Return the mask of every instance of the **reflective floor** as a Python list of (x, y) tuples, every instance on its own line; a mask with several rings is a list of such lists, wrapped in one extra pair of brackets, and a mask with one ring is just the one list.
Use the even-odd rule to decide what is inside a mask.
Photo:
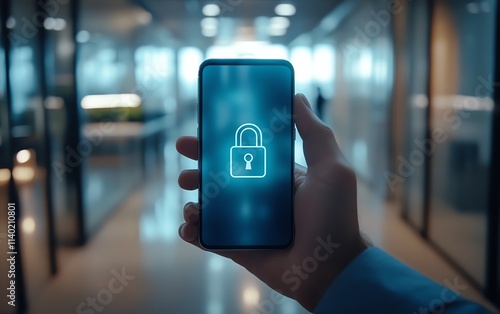
[[(196, 191), (190, 192), (181, 191), (176, 184), (180, 169), (196, 167), (196, 163), (179, 156), (175, 150), (175, 140), (178, 134), (171, 134), (164, 150), (165, 170), (135, 190), (111, 216), (85, 247), (73, 249), (65, 248), (59, 250), (60, 273), (48, 283), (45, 289), (30, 294), (36, 297), (31, 301), (30, 313), (125, 313), (202, 313), (211, 314), (234, 313), (284, 313), (291, 314), (308, 313), (294, 301), (286, 298), (277, 299), (271, 290), (243, 268), (226, 259), (200, 250), (181, 241), (177, 234), (177, 228), (182, 223), (181, 208), (185, 202), (196, 200)], [(361, 229), (378, 245), (408, 264), (441, 283), (448, 281), (467, 285), (466, 289), (460, 292), (465, 296), (490, 306), (475, 289), (417, 235), (399, 216), (391, 204), (386, 204), (360, 182), (359, 187), (359, 203)], [(196, 129), (195, 122), (185, 124), (183, 135), (193, 135)], [(297, 160), (302, 164), (301, 143), (297, 140)]]

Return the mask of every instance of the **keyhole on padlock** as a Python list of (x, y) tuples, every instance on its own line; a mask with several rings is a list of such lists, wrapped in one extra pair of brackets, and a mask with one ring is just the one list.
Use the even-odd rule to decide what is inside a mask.
[(254, 158), (252, 154), (248, 153), (244, 155), (244, 160), (246, 163), (245, 170), (252, 170), (251, 161), (252, 163), (253, 158)]

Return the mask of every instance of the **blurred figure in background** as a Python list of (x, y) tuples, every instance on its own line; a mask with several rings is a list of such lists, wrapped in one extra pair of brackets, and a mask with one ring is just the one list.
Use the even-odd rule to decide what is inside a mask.
[(318, 117), (322, 120), (324, 120), (324, 109), (326, 100), (323, 96), (320, 87), (317, 87), (317, 91), (316, 106)]

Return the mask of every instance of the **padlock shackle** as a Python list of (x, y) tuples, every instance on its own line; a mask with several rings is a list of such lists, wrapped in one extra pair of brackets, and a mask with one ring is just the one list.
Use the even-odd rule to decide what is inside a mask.
[(250, 123), (245, 123), (240, 126), (236, 131), (235, 136), (235, 146), (242, 146), (242, 136), (245, 131), (250, 130), (255, 133), (256, 143), (255, 147), (256, 146), (262, 146), (262, 133), (260, 129), (257, 125)]

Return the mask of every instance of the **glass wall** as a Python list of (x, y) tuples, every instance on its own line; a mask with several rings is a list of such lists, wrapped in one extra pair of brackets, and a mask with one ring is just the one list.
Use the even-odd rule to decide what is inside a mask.
[(45, 81), (47, 97), (45, 101), (47, 128), (49, 135), (46, 148), (50, 150), (50, 192), (52, 192), (54, 217), (57, 242), (61, 244), (76, 243), (79, 236), (79, 225), (76, 214), (80, 205), (79, 163), (81, 162), (74, 153), (74, 143), (77, 134), (73, 130), (79, 124), (74, 122), (75, 118), (75, 88), (74, 67), (75, 55), (74, 22), (72, 14), (72, 7), (75, 3), (71, 2), (65, 5), (58, 6), (55, 14), (52, 14), (45, 26), (45, 40), (44, 44), (46, 77)]
[[(429, 70), (429, 45), (430, 23), (430, 1), (411, 2), (407, 11), (407, 42), (407, 69), (408, 73), (406, 85), (406, 111), (405, 124), (406, 130), (405, 139), (404, 156), (396, 160), (396, 172), (400, 180), (393, 178), (390, 184), (391, 189), (396, 184), (404, 183), (403, 210), (405, 216), (418, 230), (425, 232), (426, 225), (425, 218), (426, 181), (428, 161), (427, 142), (428, 132), (428, 92)], [(406, 167), (408, 162), (412, 163), (410, 168)]]
[(493, 102), (492, 98), (493, 86), (495, 23), (496, 1), (460, 2), (444, 0), (435, 2), (432, 22), (430, 95), (431, 111), (430, 126), (435, 148), (431, 161), (430, 219), (429, 238), (478, 283), (484, 287), (486, 277), (487, 213), (488, 185), (491, 162), (490, 158)]
[(335, 52), (334, 76), (343, 78), (334, 81), (333, 96), (326, 104), (325, 112), (327, 121), (331, 124), (343, 152), (355, 170), (359, 178), (370, 185), (378, 194), (384, 196), (387, 190), (387, 184), (383, 176), (387, 171), (389, 162), (390, 134), (390, 107), (393, 89), (394, 57), (394, 51), (391, 21), (381, 23), (374, 18), (370, 12), (378, 12), (386, 9), (386, 3), (382, 1), (366, 1), (352, 14), (339, 25), (332, 35)]
[[(2, 41), (0, 44), (0, 184), (2, 188), (0, 196), (3, 204), (5, 204), (7, 199), (7, 185), (11, 175), (9, 167), (10, 152), (9, 151), (9, 138), (10, 134), (9, 129), (9, 121), (8, 117), (9, 115), (6, 91), (6, 71), (5, 52), (5, 48)], [(4, 18), (6, 15), (4, 11), (4, 6), (0, 6), (0, 23), (4, 24), (5, 22)], [(0, 28), (0, 39), (3, 35), (3, 28)], [(2, 234), (5, 234), (4, 230), (0, 229)]]
[(29, 300), (34, 300), (39, 296), (38, 292), (50, 279), (54, 250), (50, 243), (50, 219), (47, 194), (47, 180), (48, 162), (45, 147), (45, 124), (44, 101), (45, 95), (43, 57), (43, 38), (46, 13), (35, 1), (29, 0), (10, 1), (10, 11), (6, 23), (10, 47), (8, 63), (9, 70), (8, 77), (10, 84), (11, 119), (12, 155), (14, 159), (14, 165), (12, 174), (19, 192), (19, 198), (20, 218), (18, 228), (18, 236), (23, 254), (23, 266), (27, 275), (27, 295)]
[[(0, 203), (3, 208), (1, 212), (5, 214), (0, 215), (0, 249), (3, 253), (8, 251), (8, 228), (7, 203), (16, 201), (11, 197), (15, 192), (12, 185), (12, 158), (10, 150), (10, 146), (9, 105), (7, 97), (6, 79), (7, 75), (6, 62), (6, 47), (4, 47), (4, 40), (0, 41)], [(6, 7), (4, 3), (0, 3), (0, 23), (4, 26), (7, 16)], [(9, 270), (9, 263), (5, 257), (0, 260), (0, 270), (3, 274), (7, 274)], [(5, 313), (14, 313), (12, 307), (5, 302), (0, 302), (0, 312)], [(4, 38), (5, 34), (5, 28), (0, 26), (0, 38)], [(7, 278), (1, 281), (7, 283)]]
[(78, 17), (80, 21), (76, 34), (77, 46), (77, 107), (82, 113), (81, 139), (78, 147), (82, 162), (83, 223), (85, 236), (90, 236), (143, 178), (154, 173), (163, 153), (163, 143), (167, 129), (173, 127), (176, 121), (177, 93), (175, 82), (177, 78), (176, 68), (176, 56), (174, 43), (166, 30), (152, 22), (151, 14), (140, 7), (124, 3), (120, 7), (110, 6), (102, 1), (91, 0), (81, 2)]

